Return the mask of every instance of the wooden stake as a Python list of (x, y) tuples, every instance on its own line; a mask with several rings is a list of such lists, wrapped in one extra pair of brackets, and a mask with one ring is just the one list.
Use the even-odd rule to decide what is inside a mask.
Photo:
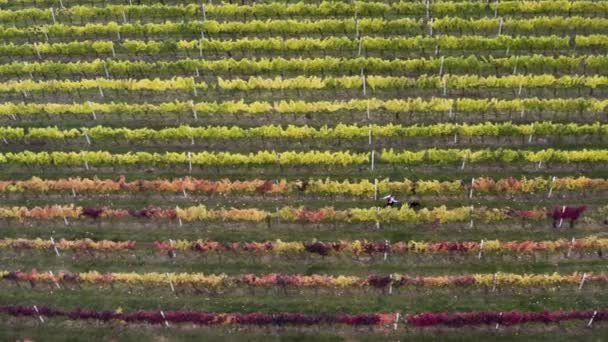
[(493, 278), (493, 283), (492, 292), (495, 292), (497, 287), (497, 273), (494, 273)]
[(72, 190), (73, 197), (76, 197), (76, 193), (74, 188), (72, 186), (71, 190)]

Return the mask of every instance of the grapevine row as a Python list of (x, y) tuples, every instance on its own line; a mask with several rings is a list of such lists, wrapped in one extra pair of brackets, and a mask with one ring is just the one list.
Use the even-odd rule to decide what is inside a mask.
[[(554, 36), (534, 37), (517, 37), (505, 36), (493, 37), (467, 36), (449, 36), (427, 37), (418, 36), (416, 37), (364, 37), (360, 40), (345, 37), (284, 39), (280, 38), (247, 38), (232, 40), (211, 40), (151, 41), (129, 40), (118, 43), (112, 41), (102, 40), (62, 43), (48, 43), (4, 44), (0, 45), (0, 55), (10, 57), (36, 56), (40, 59), (47, 56), (96, 56), (103, 55), (116, 57), (120, 53), (140, 55), (144, 54), (153, 56), (167, 54), (173, 57), (180, 53), (188, 57), (192, 54), (200, 57), (210, 55), (224, 55), (228, 52), (241, 52), (248, 51), (246, 57), (255, 52), (263, 53), (292, 52), (296, 53), (315, 52), (324, 55), (332, 51), (338, 52), (342, 55), (349, 50), (356, 54), (360, 46), (362, 51), (367, 53), (367, 51), (404, 53), (411, 55), (437, 55), (440, 49), (442, 53), (453, 53), (461, 55), (466, 51), (478, 54), (482, 51), (495, 51), (499, 53), (514, 54), (523, 51), (527, 53), (553, 51), (572, 51), (571, 38)], [(577, 35), (573, 40), (577, 47), (583, 49), (600, 49), (608, 47), (608, 35)]]
[[(150, 248), (160, 252), (190, 251), (199, 252), (239, 252), (279, 254), (310, 253), (325, 256), (335, 254), (379, 254), (383, 253), (404, 254), (442, 254), (455, 252), (472, 254), (509, 252), (524, 253), (547, 252), (588, 252), (599, 251), (608, 247), (608, 239), (590, 236), (571, 240), (565, 239), (537, 241), (505, 241), (493, 240), (457, 242), (447, 241), (441, 242), (407, 241), (392, 242), (386, 241), (371, 241), (361, 240), (328, 242), (314, 241), (297, 241), (285, 242), (280, 240), (255, 242), (222, 242), (206, 240), (190, 241), (184, 240), (156, 241), (149, 247), (142, 247), (145, 249)], [(137, 249), (137, 245), (144, 245), (133, 241), (111, 241), (107, 240), (95, 241), (89, 239), (77, 240), (69, 240), (17, 239), (5, 238), (0, 240), (0, 249), (35, 250), (53, 250), (56, 246), (58, 250), (114, 252)]]
[[(204, 15), (211, 19), (250, 17), (256, 18), (294, 17), (354, 16), (356, 12), (359, 17), (388, 17), (419, 16), (426, 13), (427, 7), (424, 2), (396, 2), (392, 3), (376, 2), (358, 2), (354, 3), (329, 1), (322, 1), (318, 3), (299, 2), (286, 4), (270, 3), (256, 3), (249, 5), (217, 4), (205, 4)], [(130, 20), (144, 21), (150, 17), (157, 18), (190, 20), (203, 18), (203, 8), (197, 4), (164, 5), (159, 3), (152, 5), (108, 5), (104, 7), (94, 7), (78, 5), (64, 8), (55, 8), (53, 14), (50, 8), (31, 8), (0, 12), (0, 21), (18, 24), (22, 22), (40, 21), (51, 22), (53, 18), (74, 21), (108, 20), (108, 16), (114, 20), (123, 20), (123, 13)], [(602, 2), (582, 1), (503, 1), (490, 3), (474, 2), (431, 2), (428, 7), (434, 17), (454, 16), (471, 17), (497, 14), (513, 16), (554, 15), (605, 15), (608, 11), (608, 5)], [(56, 1), (49, 4), (51, 6), (56, 5)]]
[(419, 287), (440, 288), (447, 287), (484, 288), (501, 286), (529, 288), (568, 285), (579, 285), (584, 277), (586, 283), (602, 285), (608, 284), (608, 276), (603, 274), (597, 275), (592, 273), (554, 274), (520, 274), (499, 272), (494, 274), (473, 274), (434, 276), (419, 276), (404, 274), (357, 276), (342, 275), (336, 276), (317, 274), (310, 275), (294, 274), (280, 274), (274, 273), (258, 275), (250, 274), (231, 276), (224, 274), (183, 273), (160, 273), (156, 272), (144, 273), (131, 272), (127, 273), (114, 272), (110, 273), (103, 273), (92, 271), (75, 273), (67, 272), (40, 272), (35, 270), (30, 272), (10, 271), (0, 271), (0, 279), (23, 282), (53, 284), (61, 283), (72, 284), (117, 284), (140, 285), (165, 285), (169, 283), (177, 285), (198, 285), (210, 288), (226, 288), (242, 286), (252, 286), (263, 287), (278, 286), (343, 288), (352, 287), (356, 288), (367, 287), (380, 288), (414, 286)]
[[(155, 153), (145, 152), (132, 152), (117, 154), (105, 151), (91, 151), (69, 152), (54, 151), (50, 152), (35, 152), (25, 151), (0, 153), (0, 164), (72, 166), (82, 166), (86, 163), (91, 166), (144, 165), (165, 165), (186, 164), (211, 166), (246, 165), (324, 165), (331, 166), (364, 165), (370, 163), (371, 153), (355, 153), (348, 151), (308, 151), (304, 152), (286, 151), (282, 152), (270, 151), (262, 151), (246, 154), (223, 152), (198, 152), (194, 153), (176, 152)], [(600, 163), (608, 161), (608, 149), (561, 150), (549, 149), (536, 151), (505, 149), (482, 149), (478, 150), (462, 149), (437, 149), (433, 148), (413, 151), (406, 150), (398, 152), (391, 150), (382, 150), (376, 158), (380, 163), (410, 165), (433, 164), (445, 165), (465, 161), (472, 163), (489, 163), (494, 162), (509, 164), (526, 162), (591, 163)]]
[(359, 73), (362, 68), (369, 74), (440, 74), (453, 74), (472, 73), (475, 69), (480, 74), (515, 74), (519, 72), (525, 74), (553, 73), (568, 74), (578, 73), (593, 74), (607, 74), (608, 56), (593, 55), (575, 56), (545, 56), (536, 54), (505, 57), (486, 57), (482, 58), (474, 56), (460, 57), (455, 56), (405, 59), (384, 59), (372, 57), (342, 58), (334, 57), (289, 59), (279, 58), (202, 60), (189, 58), (177, 60), (149, 62), (145, 61), (109, 60), (96, 59), (92, 61), (64, 62), (45, 61), (41, 62), (15, 62), (0, 65), (0, 76), (25, 78), (31, 75), (46, 78), (57, 78), (107, 75), (118, 78), (125, 77), (150, 77), (154, 75), (191, 76), (198, 70), (199, 75), (254, 75), (264, 73), (324, 74), (329, 73), (341, 74), (352, 73)]
[(243, 128), (239, 126), (183, 126), (158, 129), (141, 128), (137, 129), (96, 126), (90, 128), (72, 129), (60, 129), (56, 127), (26, 128), (0, 126), (0, 138), (7, 142), (15, 142), (37, 140), (49, 141), (86, 138), (88, 142), (125, 140), (130, 142), (153, 141), (163, 142), (175, 140), (208, 139), (241, 139), (258, 138), (281, 139), (348, 139), (367, 138), (370, 134), (374, 137), (397, 138), (434, 137), (458, 135), (466, 137), (503, 136), (596, 136), (602, 138), (608, 135), (608, 125), (597, 122), (593, 124), (563, 124), (547, 122), (537, 122), (529, 124), (489, 123), (479, 124), (455, 124), (447, 123), (424, 126), (382, 125), (372, 125), (366, 126), (339, 124), (334, 127), (323, 126), (318, 128), (307, 126), (293, 126), (267, 125), (255, 127)]
[[(283, 222), (311, 223), (330, 222), (344, 222), (353, 223), (368, 222), (391, 223), (409, 223), (413, 224), (428, 223), (435, 223), (468, 222), (472, 219), (486, 223), (520, 219), (530, 221), (540, 221), (552, 216), (552, 211), (544, 208), (537, 208), (529, 210), (520, 210), (466, 206), (449, 209), (445, 206), (415, 210), (405, 206), (398, 209), (389, 207), (352, 208), (341, 210), (337, 210), (332, 207), (326, 207), (314, 210), (286, 206), (273, 212), (254, 208), (246, 208), (242, 209), (230, 208), (210, 209), (203, 205), (181, 208), (177, 206), (173, 208), (147, 207), (140, 210), (102, 207), (79, 207), (72, 204), (35, 207), (0, 207), (0, 219), (31, 220), (72, 219), (92, 218), (97, 219), (122, 219), (127, 218), (150, 219), (177, 219), (188, 222), (199, 221), (237, 221), (256, 222), (269, 221), (273, 218)], [(575, 218), (586, 209), (585, 205)], [(556, 209), (562, 210), (561, 206)]]
[(261, 115), (269, 113), (289, 114), (294, 113), (320, 113), (329, 114), (350, 111), (364, 112), (368, 108), (372, 111), (386, 111), (392, 113), (404, 113), (447, 114), (452, 108), (452, 113), (478, 114), (504, 112), (519, 113), (523, 110), (530, 112), (546, 111), (554, 113), (590, 113), (596, 118), (608, 109), (608, 101), (592, 98), (568, 98), (542, 99), (538, 98), (506, 99), (487, 98), (483, 99), (471, 98), (460, 98), (452, 99), (432, 98), (416, 98), (383, 100), (372, 98), (363, 100), (353, 99), (346, 101), (312, 101), (282, 100), (274, 102), (260, 101), (246, 103), (242, 101), (206, 102), (192, 102), (178, 101), (155, 104), (120, 103), (103, 103), (91, 102), (67, 104), (63, 103), (16, 103), (12, 102), (0, 103), (0, 117), (35, 116), (51, 116), (73, 114), (89, 117), (93, 114), (112, 114), (121, 113), (133, 115), (168, 115), (172, 114), (203, 115)]
[(331, 315), (326, 314), (314, 315), (282, 313), (278, 314), (254, 313), (245, 314), (235, 313), (223, 313), (219, 314), (196, 311), (138, 311), (130, 313), (118, 313), (114, 311), (98, 311), (82, 309), (70, 311), (42, 306), (29, 306), (5, 305), (0, 307), (0, 313), (16, 316), (26, 316), (37, 317), (41, 316), (54, 317), (63, 317), (72, 320), (97, 320), (105, 322), (118, 321), (129, 323), (170, 324), (167, 322), (178, 323), (192, 323), (203, 326), (222, 325), (250, 325), (254, 326), (283, 325), (287, 324), (308, 326), (315, 325), (329, 325), (370, 326), (384, 326), (395, 322), (395, 314), (359, 314), (351, 315), (347, 314)]
[(427, 313), (420, 313), (400, 318), (400, 313), (348, 314), (329, 315), (325, 314), (279, 313), (275, 314), (263, 313), (211, 313), (196, 311), (166, 311), (161, 310), (153, 311), (136, 311), (128, 313), (119, 313), (115, 311), (99, 311), (84, 309), (68, 310), (42, 306), (0, 305), (0, 313), (7, 315), (19, 317), (37, 317), (43, 321), (43, 317), (62, 318), (77, 321), (95, 320), (105, 322), (145, 323), (169, 326), (169, 322), (177, 324), (189, 323), (202, 326), (225, 325), (273, 326), (296, 325), (294, 326), (333, 325), (391, 327), (396, 330), (399, 322), (407, 328), (418, 327), (426, 327), (444, 325), (454, 327), (486, 325), (501, 325), (510, 326), (533, 323), (560, 323), (566, 321), (602, 322), (608, 319), (608, 310), (586, 310), (527, 312), (514, 311), (506, 312)]
[[(233, 193), (258, 194), (295, 194), (300, 193), (333, 195), (337, 194), (372, 197), (376, 192), (374, 182), (366, 179), (358, 181), (321, 179), (311, 179), (304, 181), (290, 181), (283, 179), (276, 181), (258, 179), (241, 181), (224, 179), (218, 181), (188, 177), (183, 178), (147, 180), (143, 179), (128, 181), (122, 176), (117, 180), (79, 177), (53, 180), (34, 177), (28, 180), (12, 181), (0, 181), (0, 193), (43, 193), (68, 191), (106, 194), (120, 192), (134, 193), (148, 192), (228, 194)], [(387, 179), (377, 180), (377, 192), (411, 195), (434, 195), (467, 194), (472, 190), (477, 194), (508, 194), (521, 193), (532, 194), (552, 190), (559, 191), (604, 191), (608, 190), (608, 179), (581, 177), (540, 178), (512, 178), (494, 179), (486, 177), (473, 178), (471, 182), (460, 180), (447, 181), (431, 180), (415, 180), (391, 181)]]
[(124, 38), (161, 37), (168, 35), (175, 37), (189, 37), (198, 36), (202, 34), (216, 38), (226, 35), (242, 36), (247, 35), (266, 35), (297, 36), (310, 34), (329, 35), (353, 35), (357, 33), (363, 36), (382, 34), (387, 35), (399, 35), (420, 36), (432, 32), (436, 34), (447, 34), (494, 35), (498, 34), (513, 35), (539, 35), (558, 32), (564, 35), (570, 33), (605, 33), (608, 29), (608, 19), (600, 18), (570, 17), (544, 17), (524, 19), (502, 19), (495, 18), (467, 19), (446, 17), (435, 19), (431, 22), (421, 19), (411, 19), (407, 18), (390, 20), (378, 19), (357, 19), (284, 20), (276, 19), (247, 21), (221, 22), (211, 20), (199, 21), (152, 23), (91, 23), (76, 26), (61, 24), (55, 24), (21, 28), (0, 28), (0, 39), (23, 40), (44, 40), (52, 38), (53, 40), (74, 39), (96, 39), (101, 36), (115, 36), (119, 41)]
[(376, 76), (370, 75), (363, 78), (359, 76), (325, 77), (308, 77), (300, 76), (293, 78), (285, 78), (281, 77), (269, 78), (257, 77), (226, 79), (218, 77), (216, 83), (210, 83), (203, 81), (197, 81), (191, 77), (175, 77), (171, 79), (115, 79), (99, 78), (76, 81), (68, 80), (59, 80), (37, 81), (27, 80), (9, 81), (0, 83), (0, 93), (21, 92), (49, 92), (105, 89), (110, 90), (145, 91), (184, 91), (197, 93), (198, 90), (219, 91), (284, 90), (296, 89), (315, 90), (331, 89), (336, 90), (364, 89), (364, 83), (371, 91), (390, 90), (432, 89), (445, 90), (499, 89), (540, 88), (567, 89), (592, 89), (608, 87), (608, 76), (588, 76), (576, 75), (560, 76), (546, 75), (513, 75), (500, 77), (492, 76), (485, 77), (473, 75), (455, 75), (433, 76), (423, 75), (416, 78), (394, 76)]

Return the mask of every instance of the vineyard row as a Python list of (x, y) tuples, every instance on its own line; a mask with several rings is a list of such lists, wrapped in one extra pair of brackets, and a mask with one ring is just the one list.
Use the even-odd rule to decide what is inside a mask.
[(608, 276), (603, 274), (597, 275), (592, 273), (554, 274), (517, 274), (513, 273), (473, 274), (434, 276), (420, 276), (404, 274), (357, 276), (342, 275), (336, 276), (317, 274), (310, 275), (273, 273), (260, 275), (250, 274), (231, 276), (224, 274), (183, 273), (160, 273), (156, 272), (144, 273), (131, 272), (127, 273), (114, 272), (110, 273), (100, 273), (96, 271), (73, 273), (61, 271), (56, 273), (36, 271), (28, 272), (10, 271), (0, 271), (0, 279), (23, 282), (50, 284), (105, 284), (150, 285), (198, 285), (210, 288), (228, 288), (242, 286), (252, 286), (263, 287), (278, 286), (343, 288), (352, 287), (356, 288), (367, 287), (380, 288), (413, 286), (418, 287), (440, 288), (447, 287), (463, 287), (486, 288), (499, 286), (532, 288), (537, 287), (549, 287), (567, 285), (579, 285), (584, 279), (585, 283), (603, 285), (608, 284)]
[(476, 36), (400, 37), (383, 38), (379, 37), (364, 37), (357, 39), (344, 37), (320, 38), (298, 38), (294, 39), (274, 38), (247, 38), (232, 40), (212, 40), (206, 39), (174, 41), (170, 40), (156, 41), (127, 40), (120, 42), (102, 40), (62, 43), (46, 43), (4, 44), (0, 45), (0, 55), (7, 57), (20, 57), (32, 56), (40, 58), (55, 56), (94, 56), (98, 58), (102, 55), (121, 58), (124, 54), (133, 54), (138, 57), (143, 54), (153, 56), (165, 54), (174, 58), (181, 54), (185, 57), (199, 56), (200, 58), (221, 55), (223, 59), (226, 53), (247, 51), (248, 55), (243, 57), (250, 57), (252, 53), (274, 53), (281, 52), (316, 53), (325, 56), (332, 51), (344, 55), (345, 51), (351, 51), (353, 55), (365, 54), (369, 51), (401, 53), (407, 55), (421, 55), (436, 56), (440, 53), (454, 53), (460, 55), (464, 53), (481, 55), (486, 51), (507, 54), (566, 51), (570, 54), (578, 53), (586, 53), (608, 47), (608, 35), (577, 35), (573, 38), (553, 36), (538, 37), (513, 37), (509, 36), (487, 37)]
[(382, 125), (363, 126), (339, 124), (334, 127), (323, 126), (318, 128), (306, 126), (287, 126), (269, 125), (247, 128), (236, 126), (215, 126), (197, 127), (189, 126), (169, 127), (157, 130), (146, 128), (134, 129), (99, 126), (77, 129), (60, 129), (56, 127), (31, 128), (10, 127), (0, 126), (0, 139), (6, 142), (37, 141), (64, 141), (68, 139), (85, 139), (90, 144), (99, 141), (114, 141), (123, 140), (131, 142), (150, 141), (163, 142), (175, 140), (191, 140), (193, 144), (195, 139), (248, 139), (252, 138), (273, 139), (332, 139), (383, 138), (399, 138), (436, 137), (457, 135), (465, 137), (520, 136), (596, 136), (602, 138), (608, 135), (608, 125), (597, 122), (593, 124), (562, 124), (547, 122), (539, 122), (517, 125), (510, 123), (488, 123), (481, 124), (455, 124), (447, 123), (424, 126)]
[(462, 98), (450, 99), (429, 97), (431, 98), (416, 98), (383, 100), (374, 98), (366, 99), (353, 99), (346, 101), (289, 101), (283, 100), (274, 102), (260, 101), (246, 103), (242, 101), (204, 102), (194, 102), (176, 101), (157, 104), (127, 103), (100, 103), (96, 102), (74, 103), (20, 103), (10, 102), (0, 103), (0, 117), (13, 117), (11, 118), (46, 115), (50, 116), (74, 114), (96, 118), (96, 114), (158, 115), (185, 114), (190, 116), (205, 115), (263, 115), (271, 113), (289, 114), (294, 113), (306, 114), (311, 113), (333, 114), (343, 111), (386, 111), (390, 113), (397, 113), (453, 114), (459, 113), (470, 114), (486, 114), (490, 116), (500, 113), (550, 112), (555, 113), (590, 113), (597, 119), (608, 107), (608, 100), (589, 98), (562, 98), (548, 99), (542, 98), (504, 99), (488, 98), (484, 99), (470, 98)]
[(588, 206), (574, 207), (536, 208), (528, 210), (519, 210), (508, 208), (492, 208), (468, 206), (449, 208), (445, 206), (415, 210), (405, 206), (398, 208), (387, 207), (353, 208), (337, 210), (332, 207), (326, 207), (314, 210), (308, 210), (302, 207), (283, 207), (273, 212), (255, 208), (228, 208), (210, 209), (203, 205), (181, 208), (177, 206), (173, 208), (149, 207), (143, 209), (96, 207), (80, 207), (72, 205), (60, 205), (29, 207), (0, 207), (0, 219), (11, 220), (43, 220), (64, 219), (67, 224), (69, 219), (81, 219), (85, 218), (102, 219), (123, 219), (127, 218), (148, 219), (166, 219), (190, 222), (195, 221), (231, 221), (260, 222), (267, 221), (268, 225), (273, 218), (280, 222), (317, 223), (323, 222), (370, 223), (407, 223), (411, 224), (464, 222), (475, 221), (487, 223), (511, 220), (541, 221), (548, 218), (576, 219), (586, 210)]
[[(138, 5), (110, 5), (99, 7), (76, 5), (68, 7), (52, 7), (58, 5), (57, 0), (48, 4), (49, 8), (32, 8), (7, 10), (0, 12), (0, 21), (18, 24), (22, 22), (37, 23), (41, 21), (50, 22), (63, 21), (118, 20), (123, 21), (124, 19), (142, 21), (150, 18), (165, 19), (195, 20), (205, 18), (213, 19), (252, 18), (292, 17), (355, 16), (363, 17), (424, 16), (427, 11), (427, 5), (422, 2), (351, 2), (321, 1), (317, 3), (304, 2), (286, 3), (255, 3), (248, 5), (206, 3), (204, 7), (196, 4), (165, 5), (161, 3)], [(480, 2), (465, 1), (461, 2), (431, 2), (428, 6), (429, 14), (434, 17), (455, 16), (463, 17), (492, 15), (511, 16), (555, 15), (574, 16), (607, 15), (608, 7), (605, 3), (596, 1), (505, 1), (486, 3)]]
[(505, 57), (478, 57), (473, 55), (466, 57), (454, 57), (456, 56), (405, 59), (384, 59), (372, 57), (341, 58), (335, 57), (286, 59), (281, 57), (253, 59), (248, 58), (238, 59), (202, 60), (189, 58), (176, 60), (148, 62), (149, 61), (105, 60), (97, 59), (92, 61), (64, 62), (47, 61), (39, 62), (14, 62), (0, 65), (0, 76), (26, 78), (32, 76), (46, 78), (89, 77), (102, 76), (120, 78), (134, 78), (143, 77), (150, 78), (157, 75), (186, 76), (198, 75), (202, 77), (209, 75), (253, 75), (265, 73), (276, 74), (282, 73), (307, 74), (337, 74), (360, 73), (361, 69), (371, 74), (409, 75), (436, 74), (463, 74), (470, 73), (503, 75), (508, 74), (598, 74), (603, 75), (608, 73), (608, 56), (602, 55), (567, 56), (545, 56), (536, 54)]
[(191, 77), (177, 77), (170, 79), (109, 79), (105, 78), (87, 79), (78, 81), (64, 80), (35, 81), (29, 80), (9, 81), (0, 83), (0, 93), (21, 92), (72, 92), (86, 90), (98, 90), (103, 97), (103, 90), (148, 91), (186, 91), (196, 96), (199, 91), (236, 91), (305, 89), (310, 90), (336, 90), (369, 89), (370, 91), (391, 90), (434, 89), (446, 91), (451, 90), (496, 89), (512, 89), (519, 94), (523, 88), (570, 89), (592, 89), (608, 87), (608, 76), (591, 76), (575, 75), (558, 77), (546, 74), (544, 75), (515, 75), (499, 77), (494, 76), (482, 77), (474, 75), (453, 75), (433, 76), (423, 75), (416, 78), (405, 77), (377, 76), (308, 77), (300, 76), (293, 78), (276, 77), (272, 78), (255, 77), (227, 79), (218, 77), (214, 83), (198, 81)]
[[(309, 253), (324, 256), (335, 254), (381, 254), (385, 253), (404, 254), (465, 253), (471, 254), (513, 252), (521, 253), (554, 252), (570, 253), (575, 252), (593, 252), (608, 248), (608, 239), (590, 236), (571, 240), (566, 239), (537, 241), (507, 241), (491, 240), (454, 242), (448, 241), (440, 242), (406, 241), (393, 242), (385, 241), (369, 241), (363, 240), (328, 242), (314, 241), (303, 242), (299, 241), (285, 242), (280, 240), (256, 242), (222, 242), (206, 240), (190, 241), (182, 240), (156, 241), (151, 245), (140, 248), (151, 249), (161, 252), (184, 252), (191, 251), (199, 253), (204, 252), (209, 253), (238, 252), (280, 254)], [(94, 241), (90, 239), (70, 240), (17, 239), (5, 238), (0, 240), (0, 249), (35, 250), (53, 250), (57, 247), (57, 255), (61, 251), (69, 250), (74, 251), (85, 251), (114, 252), (137, 249), (144, 244), (133, 241), (112, 241), (106, 240)]]
[(234, 193), (257, 194), (320, 194), (333, 195), (337, 194), (372, 197), (377, 193), (387, 193), (411, 195), (432, 195), (469, 194), (471, 190), (478, 194), (505, 194), (524, 193), (528, 194), (543, 193), (550, 191), (608, 191), (608, 179), (580, 177), (526, 178), (510, 178), (496, 179), (482, 177), (466, 180), (441, 181), (437, 180), (415, 180), (391, 181), (383, 178), (376, 183), (366, 179), (357, 181), (321, 179), (311, 179), (304, 181), (290, 181), (283, 179), (275, 181), (258, 179), (241, 181), (224, 179), (218, 181), (192, 178), (188, 176), (183, 178), (147, 180), (143, 179), (127, 181), (122, 175), (118, 181), (107, 179), (71, 177), (66, 179), (51, 180), (34, 177), (29, 180), (17, 181), (0, 181), (0, 193), (45, 193), (63, 191), (106, 194), (120, 192), (132, 193), (143, 192), (163, 192), (185, 194), (192, 193), (227, 194)]
[(533, 323), (556, 324), (567, 321), (584, 321), (588, 327), (597, 322), (608, 320), (608, 310), (600, 310), (523, 312), (517, 311), (503, 312), (421, 313), (403, 316), (399, 313), (349, 314), (330, 315), (326, 314), (278, 313), (274, 314), (266, 313), (211, 313), (196, 311), (165, 311), (161, 309), (156, 311), (136, 311), (128, 313), (119, 313), (115, 311), (99, 311), (84, 309), (77, 309), (72, 311), (43, 306), (0, 305), (0, 313), (7, 315), (19, 317), (36, 317), (43, 323), (44, 317), (61, 318), (77, 321), (97, 320), (103, 322), (144, 323), (162, 325), (191, 323), (202, 326), (226, 325), (265, 326), (283, 326), (287, 325), (304, 326), (322, 325), (375, 326), (397, 330), (400, 322), (402, 328), (438, 326), (442, 325), (454, 327), (475, 326), (485, 325), (490, 326), (510, 326)]
[(542, 17), (522, 19), (498, 18), (467, 19), (451, 17), (444, 17), (431, 20), (402, 18), (393, 20), (387, 20), (379, 18), (367, 19), (345, 19), (291, 20), (272, 19), (264, 20), (221, 22), (210, 20), (198, 20), (183, 22), (147, 23), (119, 23), (115, 22), (99, 23), (91, 23), (76, 26), (61, 24), (54, 24), (20, 28), (12, 27), (0, 28), (0, 39), (40, 40), (85, 39), (94, 39), (111, 36), (119, 40), (126, 38), (161, 37), (168, 35), (178, 37), (204, 36), (218, 38), (223, 36), (266, 35), (296, 36), (310, 34), (322, 36), (351, 35), (356, 37), (381, 34), (386, 35), (430, 36), (437, 35), (479, 35), (483, 36), (508, 35), (514, 36), (525, 35), (588, 33), (606, 33), (608, 29), (608, 19), (579, 17)]
[(474, 163), (503, 163), (501, 164), (554, 162), (561, 163), (602, 163), (608, 161), (608, 149), (563, 150), (549, 149), (541, 150), (487, 149), (474, 150), (466, 149), (438, 149), (434, 148), (412, 151), (407, 150), (396, 152), (391, 149), (378, 152), (355, 153), (348, 151), (308, 151), (304, 152), (288, 151), (261, 151), (247, 154), (224, 152), (167, 152), (163, 153), (135, 152), (116, 154), (106, 151), (90, 151), (68, 152), (57, 151), (47, 152), (14, 152), (0, 153), (0, 164), (33, 165), (76, 166), (159, 165), (173, 165), (177, 164), (190, 165), (222, 166), (233, 165), (326, 165), (330, 166), (367, 165), (374, 161), (378, 163), (410, 165), (433, 164), (445, 165), (463, 162)]

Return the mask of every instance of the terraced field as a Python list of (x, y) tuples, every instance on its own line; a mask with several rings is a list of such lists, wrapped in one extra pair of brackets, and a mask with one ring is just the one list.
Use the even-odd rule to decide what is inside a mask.
[[(0, 340), (88, 340), (392, 340), (604, 340), (608, 334), (608, 261), (608, 1), (314, 0), (197, 2), (182, 0), (0, 0)], [(387, 194), (401, 201), (397, 206), (385, 206)]]

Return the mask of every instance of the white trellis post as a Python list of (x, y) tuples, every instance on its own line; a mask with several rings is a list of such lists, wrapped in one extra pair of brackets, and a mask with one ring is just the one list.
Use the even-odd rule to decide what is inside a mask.
[(127, 17), (125, 12), (123, 9), (122, 13), (123, 23), (125, 23), (126, 25), (127, 21)]
[(171, 289), (174, 294), (175, 292), (175, 288), (168, 272), (166, 272), (166, 276), (169, 283)]
[(547, 198), (550, 198), (552, 195), (553, 190), (554, 186), (554, 182), (556, 181), (556, 177), (554, 175), (551, 180), (550, 188), (548, 193)]
[(444, 66), (444, 56), (441, 56), (440, 65), (439, 74), (440, 78), (443, 74)]
[(559, 223), (558, 228), (561, 228), (563, 223), (563, 216), (565, 212), (566, 206), (564, 206), (566, 205), (562, 206), (561, 214)]
[(360, 37), (359, 25), (358, 12), (356, 6), (355, 9), (354, 15), (355, 29), (355, 39), (356, 39)]
[(364, 97), (367, 96), (367, 91), (366, 76), (363, 68), (361, 68), (361, 72), (362, 86), (363, 95)]
[(188, 152), (187, 157), (188, 155), (188, 163), (189, 173), (193, 172), (192, 171), (192, 152)]
[(89, 167), (88, 160), (85, 160), (84, 163), (85, 169), (87, 170), (91, 169)]
[(115, 43), (111, 42), (110, 41), (111, 47), (111, 48), (112, 55), (115, 59), (116, 55), (114, 44)]
[(35, 311), (38, 315), (38, 317), (41, 323), (45, 323), (45, 321), (41, 314), (40, 313), (36, 305), (33, 306)]
[(372, 150), (371, 157), (371, 171), (374, 171), (375, 157), (375, 150)]
[(475, 178), (473, 177), (471, 181), (471, 186), (469, 194), (469, 198), (472, 198), (473, 196), (474, 190)]
[(426, 0), (426, 20), (429, 20), (430, 18), (430, 0)]
[(587, 273), (583, 273), (583, 275), (580, 282), (578, 289), (578, 290), (582, 290), (583, 287), (587, 277)]
[(197, 112), (194, 104), (191, 100), (190, 102), (191, 109), (194, 119), (197, 120), (198, 120)]
[(532, 131), (530, 135), (529, 134), (528, 143), (531, 143), (533, 138), (534, 132), (534, 123), (532, 123), (531, 126)]
[(492, 292), (495, 292), (497, 287), (498, 281), (497, 276), (498, 278), (497, 273), (494, 273), (493, 277), (493, 281), (492, 284), (493, 282)]
[(566, 256), (568, 258), (570, 257), (573, 247), (575, 243), (575, 239), (576, 238), (572, 237), (570, 245), (567, 253)]
[(513, 70), (513, 72), (511, 73), (515, 74), (517, 73), (517, 69), (519, 58), (519, 56), (516, 56), (514, 65)]
[(396, 316), (395, 321), (393, 325), (393, 329), (396, 330), (398, 329), (398, 324), (400, 317), (400, 313), (397, 313)]
[(55, 14), (54, 9), (53, 7), (50, 7), (50, 10), (52, 18), (53, 24), (56, 24), (56, 18)]
[(370, 123), (368, 130), (368, 145), (372, 145), (372, 126)]
[(203, 2), (201, 5), (201, 10), (203, 22), (204, 21), (208, 20), (206, 18), (206, 10), (205, 5)]
[(60, 6), (63, 10), (65, 8), (63, 2), (63, 0), (59, 0)]
[(108, 80), (110, 77), (109, 71), (107, 67), (106, 61), (103, 61), (103, 66), (105, 74), (105, 76)]
[(447, 96), (447, 78), (445, 77), (443, 77), (442, 87), (443, 89), (442, 94), (443, 92), (443, 96)]
[(51, 236), (50, 240), (54, 250), (57, 256), (60, 256), (60, 254), (53, 237)]
[(91, 112), (93, 120), (97, 120), (97, 118), (96, 113), (93, 109), (92, 112)]
[(479, 248), (478, 259), (481, 259), (483, 255), (484, 242), (483, 238), (480, 243)]
[(362, 52), (363, 42), (364, 37), (359, 37), (358, 50), (357, 56), (360, 57)]
[[(384, 242), (385, 246), (383, 247), (385, 247), (384, 256), (384, 261), (386, 261), (388, 256), (388, 252), (390, 247), (390, 242), (389, 240), (385, 240)], [(392, 280), (392, 276), (391, 274), (391, 278)]]
[(366, 111), (367, 119), (368, 120), (370, 120), (370, 103), (368, 98), (367, 103)]
[(85, 129), (83, 129), (83, 133), (87, 142), (88, 145), (91, 145), (91, 141), (89, 136), (88, 135), (88, 131), (85, 127)]
[(474, 227), (474, 221), (473, 216), (474, 210), (474, 206), (471, 206), (470, 209), (470, 223), (469, 227), (472, 228)]
[(205, 32), (201, 31), (201, 37), (199, 43), (199, 57), (202, 58), (203, 56), (203, 45), (204, 37), (204, 33)]
[[(499, 329), (500, 323), (501, 322), (497, 322), (495, 328), (497, 330)], [(499, 319), (501, 319), (503, 315), (503, 312), (500, 312), (499, 315)]]
[(589, 327), (591, 327), (593, 323), (595, 318), (596, 318), (598, 312), (596, 311), (594, 311), (592, 316), (589, 321), (587, 325)]
[(167, 320), (165, 315), (163, 311), (161, 309), (160, 313), (164, 321), (166, 327), (169, 327), (170, 326), (168, 321)]
[(101, 85), (98, 84), (98, 90), (101, 97), (102, 98), (106, 97), (105, 96), (102, 88)]
[(61, 289), (61, 287), (57, 281), (57, 280), (54, 275), (52, 271), (49, 271), (49, 274), (54, 283), (57, 288), (57, 289)]

